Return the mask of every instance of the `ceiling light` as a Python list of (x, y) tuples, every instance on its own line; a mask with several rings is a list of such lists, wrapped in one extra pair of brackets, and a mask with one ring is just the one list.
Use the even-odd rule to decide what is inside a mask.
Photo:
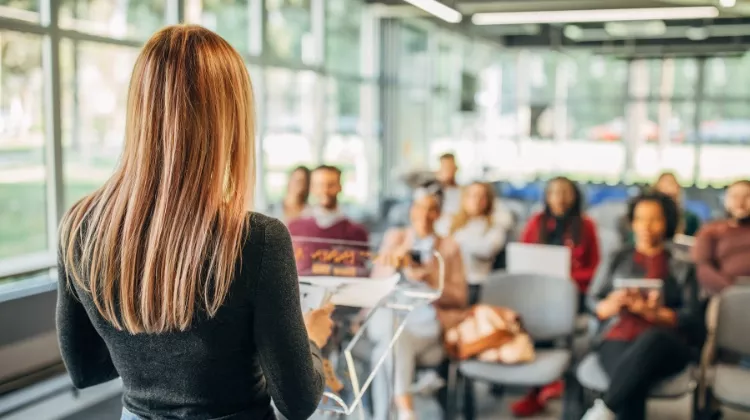
[(691, 27), (686, 29), (685, 34), (687, 38), (693, 41), (701, 41), (706, 39), (709, 37), (709, 33), (707, 29), (703, 27)]
[(496, 25), (542, 23), (556, 23), (626, 21), (655, 20), (694, 19), (713, 18), (719, 15), (718, 9), (712, 6), (706, 7), (674, 7), (652, 8), (614, 9), (575, 10), (554, 11), (478, 13), (472, 16), (472, 22), (476, 25)]
[(458, 11), (436, 0), (403, 0), (441, 19), (450, 23), (459, 23), (462, 19), (462, 14)]
[(736, 0), (720, 0), (720, 5), (725, 8), (730, 8), (735, 6), (736, 4)]

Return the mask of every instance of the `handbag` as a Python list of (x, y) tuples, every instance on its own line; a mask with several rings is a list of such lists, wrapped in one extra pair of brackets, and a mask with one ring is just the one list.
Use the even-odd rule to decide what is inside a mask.
[(508, 364), (529, 362), (534, 359), (534, 348), (532, 340), (523, 329), (519, 315), (511, 309), (494, 307), (487, 305), (476, 305), (470, 309), (468, 316), (458, 325), (446, 331), (444, 338), (447, 353), (454, 359), (463, 360), (474, 358), (487, 362), (508, 363)]

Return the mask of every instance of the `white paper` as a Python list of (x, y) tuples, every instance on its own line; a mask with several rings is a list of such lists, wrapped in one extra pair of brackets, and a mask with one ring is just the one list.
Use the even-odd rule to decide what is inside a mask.
[(300, 295), (302, 310), (303, 314), (319, 308), (329, 302), (330, 294), (326, 288), (309, 284), (302, 283), (299, 285), (300, 289)]
[(300, 277), (300, 283), (310, 285), (327, 291), (331, 294), (328, 302), (338, 306), (344, 306), (368, 308), (374, 307), (394, 289), (400, 278), (398, 274), (392, 276), (383, 278), (368, 278), (348, 277), (326, 276), (308, 276)]

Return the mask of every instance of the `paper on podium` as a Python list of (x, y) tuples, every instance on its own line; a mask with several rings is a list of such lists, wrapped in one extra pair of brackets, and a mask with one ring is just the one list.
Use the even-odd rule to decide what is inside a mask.
[[(306, 276), (300, 277), (300, 287), (304, 287), (309, 290), (315, 288), (328, 292), (327, 298), (322, 300), (320, 304), (331, 303), (337, 306), (371, 308), (377, 306), (379, 302), (393, 291), (400, 278), (397, 273), (389, 277), (379, 278), (341, 277), (335, 276)], [(311, 294), (311, 298), (316, 299), (321, 295)]]

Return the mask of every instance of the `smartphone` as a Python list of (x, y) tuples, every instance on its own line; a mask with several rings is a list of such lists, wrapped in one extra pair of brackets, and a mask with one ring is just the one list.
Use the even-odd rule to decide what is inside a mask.
[(421, 252), (416, 250), (412, 250), (410, 253), (410, 257), (411, 259), (415, 264), (422, 265), (422, 254)]

